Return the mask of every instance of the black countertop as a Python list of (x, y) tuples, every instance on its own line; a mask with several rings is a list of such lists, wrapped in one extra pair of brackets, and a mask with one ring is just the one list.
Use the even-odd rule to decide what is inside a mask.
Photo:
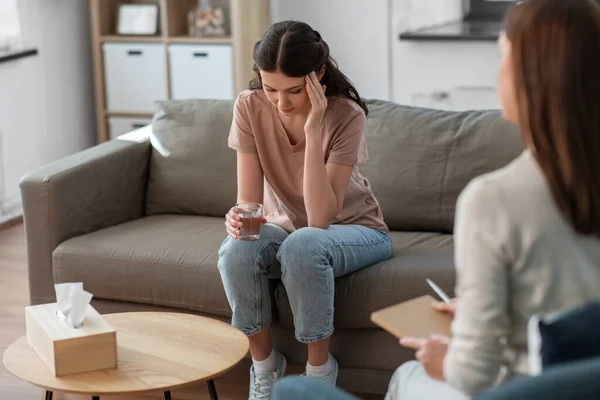
[(37, 49), (33, 48), (29, 48), (25, 49), (14, 50), (5, 52), (0, 52), (0, 64), (14, 60), (37, 55), (38, 53)]
[(498, 21), (460, 21), (415, 30), (401, 33), (399, 37), (400, 40), (427, 41), (496, 41), (502, 30), (502, 22)]

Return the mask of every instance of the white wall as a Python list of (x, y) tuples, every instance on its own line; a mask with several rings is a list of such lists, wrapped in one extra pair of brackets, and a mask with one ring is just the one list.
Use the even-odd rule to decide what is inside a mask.
[(0, 65), (0, 128), (3, 140), (2, 156), (5, 200), (12, 201), (19, 198), (18, 183), (22, 175), (33, 169), (93, 145), (95, 141), (95, 123), (94, 119), (88, 7), (88, 1), (58, 0), (18, 0), (23, 42), (38, 49), (39, 55)]
[(361, 95), (366, 98), (391, 99), (391, 74), (390, 23), (391, 19), (390, 10), (390, 0), (271, 0), (271, 13), (273, 22), (290, 19), (306, 22), (319, 32), (330, 47), (332, 55), (338, 62), (341, 69), (353, 82)]
[(41, 102), (36, 99), (40, 94), (42, 89), (36, 87), (36, 76), (38, 72), (38, 64), (34, 62), (32, 57), (7, 63), (0, 64), (0, 138), (2, 149), (0, 156), (0, 201), (3, 205), (0, 211), (0, 222), (9, 217), (20, 213), (20, 197), (18, 183), (21, 176), (26, 172), (39, 166), (41, 160), (45, 160), (45, 138), (42, 115), (44, 111)]
[(41, 74), (37, 76), (38, 82), (44, 89), (45, 121), (48, 147), (48, 159), (53, 160), (71, 154), (94, 144), (95, 140), (94, 98), (93, 94), (88, 1), (56, 0), (19, 0), (19, 9), (24, 42), (38, 47), (40, 53), (35, 61), (39, 62)]

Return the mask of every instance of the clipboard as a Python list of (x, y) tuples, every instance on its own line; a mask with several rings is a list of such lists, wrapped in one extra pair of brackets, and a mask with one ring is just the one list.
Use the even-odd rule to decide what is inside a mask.
[(443, 335), (451, 337), (451, 325), (453, 318), (450, 314), (439, 312), (432, 307), (432, 302), (436, 301), (431, 295), (426, 295), (371, 313), (371, 321), (398, 338), (408, 337), (423, 338), (428, 338), (433, 334)]

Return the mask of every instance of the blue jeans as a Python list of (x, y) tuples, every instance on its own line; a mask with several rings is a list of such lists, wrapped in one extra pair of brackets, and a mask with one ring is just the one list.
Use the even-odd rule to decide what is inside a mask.
[(501, 400), (505, 399), (518, 400), (540, 399), (567, 400), (575, 399), (580, 400), (595, 400), (600, 399), (600, 356), (576, 361), (553, 365), (544, 369), (540, 376), (516, 378), (497, 388), (477, 396), (475, 400)]
[(286, 377), (275, 380), (271, 394), (271, 400), (358, 400), (357, 398), (330, 385), (326, 385), (314, 379), (308, 379), (304, 377), (294, 377)]
[(276, 225), (266, 224), (261, 227), (260, 238), (255, 241), (239, 241), (228, 237), (223, 243), (219, 251), (218, 267), (223, 281), (226, 294), (233, 312), (232, 324), (250, 337), (269, 326), (272, 321), (269, 279), (280, 279), (286, 289), (293, 314), (297, 340), (303, 343), (313, 343), (329, 337), (333, 333), (334, 293), (334, 278), (346, 275), (390, 258), (392, 251), (391, 239), (386, 232), (358, 225), (333, 225), (327, 230), (315, 228), (302, 228), (291, 233)]

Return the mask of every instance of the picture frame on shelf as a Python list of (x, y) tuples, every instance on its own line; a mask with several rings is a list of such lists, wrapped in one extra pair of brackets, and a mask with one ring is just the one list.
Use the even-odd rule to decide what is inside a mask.
[(150, 36), (158, 34), (158, 26), (159, 8), (157, 4), (121, 4), (118, 6), (117, 27), (117, 34), (122, 35), (148, 35)]
[(227, 20), (224, 9), (222, 7), (214, 6), (206, 7), (198, 6), (188, 12), (187, 16), (188, 24), (188, 36), (197, 38), (206, 37), (226, 37), (230, 35), (226, 28)]

